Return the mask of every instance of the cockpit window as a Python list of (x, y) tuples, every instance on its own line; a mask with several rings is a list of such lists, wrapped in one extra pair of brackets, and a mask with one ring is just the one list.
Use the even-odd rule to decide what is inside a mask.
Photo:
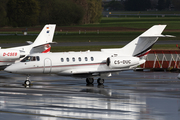
[(39, 60), (40, 62), (40, 60), (39, 56), (36, 56), (38, 62)]
[(26, 62), (30, 61), (31, 57), (29, 56), (25, 57), (22, 61), (21, 59), (21, 62)]
[(20, 61), (23, 62), (36, 61), (38, 61), (40, 60), (39, 56), (28, 56), (26, 57), (22, 60)]
[(32, 56), (31, 59), (31, 61), (36, 61), (36, 57), (34, 56)]

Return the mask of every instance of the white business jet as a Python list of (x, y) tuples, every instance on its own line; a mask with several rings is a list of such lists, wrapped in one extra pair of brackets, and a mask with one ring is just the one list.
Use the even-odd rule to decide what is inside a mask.
[[(94, 81), (94, 77), (99, 77), (97, 80), (98, 84), (103, 84), (104, 82), (104, 78), (112, 75), (110, 74), (114, 72), (119, 72), (119, 71), (132, 69), (144, 63), (145, 63), (145, 57), (148, 53), (159, 37), (170, 37), (172, 36), (165, 35), (161, 35), (166, 26), (167, 25), (155, 25), (139, 36), (128, 44), (123, 47), (124, 48), (108, 49), (101, 49), (101, 51), (88, 51), (90, 50), (83, 52), (65, 52), (49, 53), (41, 54), (43, 53), (38, 53), (29, 55), (26, 57), (20, 62), (13, 64), (5, 69), (5, 71), (9, 72), (29, 75), (36, 74), (56, 74), (64, 76), (68, 76), (86, 78), (87, 85), (88, 84), (92, 84)], [(30, 85), (31, 84), (28, 76), (27, 79), (24, 84), (26, 85)]]
[(50, 51), (51, 47), (50, 48), (50, 43), (52, 43), (53, 38), (56, 25), (45, 25), (41, 32), (38, 36), (34, 42), (35, 43), (29, 42), (27, 42), (31, 45), (19, 46), (21, 47), (15, 47), (3, 49), (0, 48), (0, 69), (2, 70), (9, 65), (14, 63), (24, 57), (30, 54), (35, 53), (45, 53)]

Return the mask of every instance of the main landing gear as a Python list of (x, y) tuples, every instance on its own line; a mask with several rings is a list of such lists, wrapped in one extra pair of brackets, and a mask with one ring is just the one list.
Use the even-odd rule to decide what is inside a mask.
[(29, 78), (31, 77), (28, 75), (23, 85), (26, 87), (31, 85), (31, 82)]
[(104, 83), (104, 79), (98, 78), (97, 81), (98, 84), (101, 85)]
[[(87, 85), (88, 84), (93, 84), (94, 82), (94, 78), (86, 78)], [(98, 84), (101, 85), (104, 83), (104, 79), (100, 78), (98, 78), (97, 81)]]
[(88, 84), (93, 84), (94, 80), (94, 78), (86, 78), (87, 85)]

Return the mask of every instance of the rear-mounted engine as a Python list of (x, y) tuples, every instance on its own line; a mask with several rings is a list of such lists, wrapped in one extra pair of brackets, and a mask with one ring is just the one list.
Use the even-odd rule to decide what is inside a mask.
[(107, 66), (108, 66), (113, 69), (118, 69), (128, 67), (135, 65), (138, 65), (140, 60), (139, 59), (138, 57), (131, 57), (126, 56), (122, 57), (108, 57), (106, 62)]

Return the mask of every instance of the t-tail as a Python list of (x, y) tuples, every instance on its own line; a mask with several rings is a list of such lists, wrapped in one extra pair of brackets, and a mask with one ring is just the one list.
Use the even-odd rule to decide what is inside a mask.
[(39, 52), (44, 53), (46, 53), (50, 51), (51, 47), (51, 45), (49, 44), (53, 43), (52, 41), (53, 39), (56, 25), (54, 24), (48, 24), (50, 25), (45, 25), (44, 27), (38, 36), (35, 40), (34, 43), (31, 44), (32, 47), (32, 51), (31, 49), (30, 54)]
[(125, 52), (127, 56), (141, 57), (147, 55), (151, 49), (158, 39), (160, 37), (173, 37), (175, 36), (167, 35), (163, 35), (161, 34), (165, 28), (167, 26), (165, 25), (154, 25), (142, 34), (136, 38), (128, 44), (121, 49), (121, 50)]

